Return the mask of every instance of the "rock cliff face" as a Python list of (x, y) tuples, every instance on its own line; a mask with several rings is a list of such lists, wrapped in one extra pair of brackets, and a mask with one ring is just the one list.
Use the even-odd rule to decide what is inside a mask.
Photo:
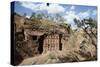
[(81, 31), (76, 31), (72, 33), (68, 39), (63, 39), (62, 42), (63, 43), (65, 44), (63, 49), (65, 50), (59, 51), (48, 51), (47, 53), (34, 57), (28, 58), (23, 60), (20, 65), (27, 65), (30, 64), (28, 65), (33, 64), (40, 64), (49, 63), (47, 64), (54, 63), (59, 63), (72, 62), (87, 61), (92, 61), (97, 60), (97, 51), (96, 47), (92, 44), (92, 40), (91, 39), (84, 31), (80, 30)]
[(70, 34), (69, 35), (70, 29), (66, 29), (68, 28), (66, 24), (66, 27), (62, 25), (55, 23), (50, 22), (46, 20), (34, 20), (28, 19), (24, 17), (15, 15), (14, 17), (15, 21), (15, 28), (16, 26), (15, 34), (15, 38), (16, 42), (15, 47), (16, 45), (16, 50), (20, 55), (23, 59), (30, 57), (32, 57), (43, 54), (49, 51), (55, 51), (64, 50), (64, 46), (66, 44), (62, 41), (65, 40), (67, 41), (68, 39), (68, 37)]
[[(15, 58), (19, 57), (18, 58), (20, 59), (17, 59), (16, 63), (22, 65), (26, 63), (27, 64), (35, 64), (50, 63), (67, 62), (81, 61), (90, 60), (96, 60), (97, 58), (97, 49), (95, 45), (93, 43), (97, 44), (97, 38), (95, 37), (91, 34), (91, 38), (81, 29), (80, 29), (77, 31), (73, 31), (70, 27), (69, 25), (65, 24), (60, 24), (52, 22), (49, 21), (45, 19), (39, 20), (33, 20), (25, 18), (25, 17), (14, 15), (16, 31), (15, 29), (15, 37), (16, 43), (15, 43), (17, 55), (16, 53)], [(38, 61), (40, 60), (44, 61), (42, 62)], [(29, 58), (32, 57), (31, 59)], [(95, 32), (95, 29), (94, 30)]]

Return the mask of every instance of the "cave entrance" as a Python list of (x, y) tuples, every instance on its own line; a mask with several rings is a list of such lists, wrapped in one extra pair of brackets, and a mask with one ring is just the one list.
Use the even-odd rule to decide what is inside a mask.
[(38, 48), (39, 54), (42, 54), (43, 50), (43, 44), (44, 36), (42, 36), (44, 35), (40, 36), (39, 40), (37, 41), (39, 41), (39, 45)]
[(59, 37), (59, 50), (62, 50), (62, 45), (61, 41), (62, 37), (62, 34), (60, 34)]
[(43, 50), (43, 44), (44, 36), (43, 35), (39, 36), (37, 36), (33, 35), (32, 37), (32, 41), (33, 40), (36, 45), (37, 43), (37, 49), (38, 47), (37, 51), (38, 49), (39, 54), (42, 54)]

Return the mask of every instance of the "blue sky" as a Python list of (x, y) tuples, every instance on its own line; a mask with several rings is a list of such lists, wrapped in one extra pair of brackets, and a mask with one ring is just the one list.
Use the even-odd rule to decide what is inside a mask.
[(17, 1), (15, 3), (15, 12), (21, 14), (22, 16), (25, 12), (27, 15), (27, 17), (30, 17), (33, 12), (37, 13), (41, 13), (41, 12), (45, 14), (51, 15), (60, 14), (65, 20), (66, 18), (66, 22), (65, 23), (71, 24), (72, 28), (74, 25), (73, 19), (76, 18), (80, 20), (80, 19), (87, 18), (91, 17), (95, 19), (96, 17), (97, 19), (97, 7), (95, 6), (88, 6), (78, 5), (64, 4), (56, 4), (50, 3), (48, 7), (46, 4), (47, 3), (41, 3), (31, 2)]

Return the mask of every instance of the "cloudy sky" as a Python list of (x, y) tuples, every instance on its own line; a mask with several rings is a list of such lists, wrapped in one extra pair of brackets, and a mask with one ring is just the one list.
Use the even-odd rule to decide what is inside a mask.
[(80, 19), (87, 18), (91, 17), (95, 19), (96, 17), (97, 19), (97, 7), (95, 6), (88, 6), (78, 5), (64, 4), (56, 4), (50, 3), (48, 7), (47, 4), (48, 3), (38, 3), (34, 2), (36, 3), (32, 2), (22, 2), (24, 1), (20, 2), (19, 1), (15, 2), (15, 12), (21, 14), (22, 16), (25, 12), (26, 13), (28, 18), (29, 17), (31, 16), (33, 12), (37, 13), (41, 12), (49, 15), (61, 14), (60, 15), (68, 21), (66, 23), (71, 24), (71, 26), (75, 26), (74, 25), (73, 19), (75, 18)]

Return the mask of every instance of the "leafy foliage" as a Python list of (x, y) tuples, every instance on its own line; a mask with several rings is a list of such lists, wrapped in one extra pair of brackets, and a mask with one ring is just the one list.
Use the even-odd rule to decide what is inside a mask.
[(84, 29), (88, 27), (93, 28), (97, 28), (97, 21), (92, 19), (92, 18), (80, 20), (77, 20), (75, 17), (74, 21), (78, 28), (79, 27), (84, 28)]

